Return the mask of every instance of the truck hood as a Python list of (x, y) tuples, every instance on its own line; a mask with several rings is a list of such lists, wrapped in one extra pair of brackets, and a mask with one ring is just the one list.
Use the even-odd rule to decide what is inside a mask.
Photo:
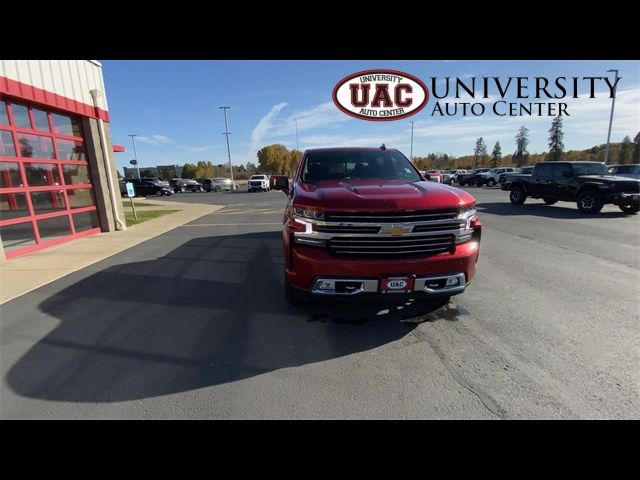
[(423, 181), (413, 182), (402, 180), (347, 179), (343, 180), (328, 180), (315, 183), (306, 183), (298, 182), (294, 185), (295, 193), (295, 204), (303, 207), (316, 208), (327, 211), (351, 211), (364, 210), (368, 211), (403, 210), (447, 208), (457, 208), (475, 203), (475, 198), (463, 190), (434, 182)]

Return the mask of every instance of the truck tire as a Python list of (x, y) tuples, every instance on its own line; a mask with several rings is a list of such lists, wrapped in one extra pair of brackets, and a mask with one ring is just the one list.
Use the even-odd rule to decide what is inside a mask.
[(557, 203), (558, 200), (547, 198), (543, 198), (543, 201), (548, 205), (552, 205), (556, 203)]
[(495, 186), (496, 182), (493, 178), (489, 178), (486, 183), (487, 187), (491, 187)]
[(160, 190), (158, 190), (155, 192), (156, 196), (161, 197), (163, 194), (164, 193)]
[(464, 181), (459, 181), (459, 185), (461, 186), (465, 186), (466, 182)]
[(579, 195), (577, 203), (577, 207), (580, 212), (585, 213), (591, 214), (600, 212), (603, 208), (604, 204), (602, 197), (600, 193), (594, 190), (589, 190), (584, 192)]
[(640, 210), (640, 205), (619, 205), (620, 210), (624, 213), (627, 214), (635, 214), (639, 212)]
[(216, 192), (220, 192), (222, 190), (220, 186), (216, 186), (214, 190)]
[(180, 186), (180, 192), (182, 193), (186, 193), (186, 187), (182, 186), (181, 188)]
[(517, 185), (511, 188), (510, 195), (510, 199), (511, 203), (518, 205), (523, 204), (526, 199), (526, 193), (521, 185)]

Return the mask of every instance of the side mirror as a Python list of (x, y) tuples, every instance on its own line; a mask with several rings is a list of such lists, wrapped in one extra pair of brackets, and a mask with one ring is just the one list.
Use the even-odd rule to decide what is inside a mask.
[(269, 180), (270, 188), (274, 190), (278, 190), (282, 191), (287, 194), (289, 193), (289, 181), (288, 176), (284, 175), (272, 175)]

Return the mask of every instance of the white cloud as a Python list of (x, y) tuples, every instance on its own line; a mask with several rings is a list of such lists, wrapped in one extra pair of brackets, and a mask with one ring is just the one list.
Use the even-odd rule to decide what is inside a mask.
[(281, 102), (281, 103), (274, 105), (266, 115), (262, 117), (251, 133), (251, 145), (250, 149), (254, 152), (260, 149), (263, 145), (264, 138), (269, 135), (274, 127), (274, 120), (286, 106), (288, 102)]
[[(282, 140), (276, 140), (277, 137), (294, 136), (296, 132), (296, 120), (299, 133), (324, 127), (331, 127), (338, 123), (350, 119), (346, 115), (339, 111), (332, 102), (326, 102), (306, 110), (299, 110), (290, 113), (286, 116), (280, 117), (281, 112), (289, 103), (284, 102), (274, 105), (266, 115), (262, 117), (252, 132), (251, 137), (250, 155), (255, 155), (255, 152), (267, 144), (276, 143), (286, 143)], [(293, 138), (287, 142), (293, 144)]]
[(136, 138), (143, 143), (153, 145), (161, 145), (174, 144), (175, 142), (174, 140), (166, 136), (162, 135), (153, 135), (151, 136), (137, 136)]

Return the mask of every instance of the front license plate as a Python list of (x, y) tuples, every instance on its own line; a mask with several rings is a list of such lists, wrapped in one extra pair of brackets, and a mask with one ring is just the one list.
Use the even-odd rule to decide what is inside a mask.
[(409, 293), (413, 291), (414, 287), (414, 277), (408, 276), (402, 276), (400, 277), (390, 277), (384, 278), (380, 280), (380, 293)]

